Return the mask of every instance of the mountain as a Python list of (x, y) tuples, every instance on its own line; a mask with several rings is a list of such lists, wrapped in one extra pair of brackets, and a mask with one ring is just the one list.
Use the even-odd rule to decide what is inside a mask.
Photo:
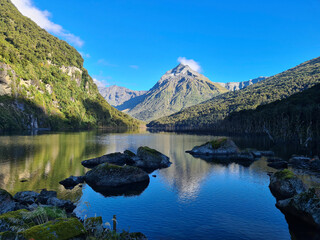
[(60, 129), (102, 127), (129, 127), (139, 125), (138, 121), (111, 107), (99, 93), (97, 87), (83, 65), (83, 60), (81, 56), (73, 47), (53, 36), (37, 25), (31, 20), (20, 13), (10, 0), (0, 0), (0, 120), (0, 130), (9, 129), (15, 130), (37, 128), (47, 128)]
[(257, 83), (266, 79), (268, 77), (258, 77), (258, 78), (247, 80), (249, 81), (236, 82), (220, 83), (221, 85), (230, 91), (233, 91), (242, 89), (253, 84)]
[(234, 133), (266, 133), (273, 139), (290, 140), (295, 139), (302, 143), (320, 136), (320, 83), (311, 88), (295, 94), (285, 99), (276, 101), (268, 104), (259, 106), (254, 110), (244, 110), (232, 113), (225, 119), (218, 124), (219, 129)]
[(261, 105), (266, 104), (289, 97), (293, 94), (307, 89), (319, 83), (320, 81), (320, 58), (315, 58), (286, 71), (271, 77), (269, 77), (265, 80), (252, 85), (237, 91), (228, 92), (215, 97), (205, 102), (185, 109), (177, 113), (156, 120), (148, 124), (148, 127), (171, 129), (207, 129), (214, 130), (218, 125), (215, 123), (227, 117), (230, 113), (248, 109), (254, 109)]
[(131, 99), (142, 95), (146, 93), (148, 91), (137, 91), (131, 90), (127, 88), (114, 85), (113, 85), (109, 87), (99, 87), (99, 85), (98, 84), (98, 89), (102, 96), (106, 99), (108, 103), (115, 107), (121, 105), (125, 102)]
[(193, 70), (188, 65), (179, 64), (177, 67), (165, 73), (157, 83), (146, 93), (136, 98), (134, 98), (116, 107), (120, 110), (125, 111), (130, 115), (136, 118), (147, 122), (160, 117), (169, 115), (188, 107), (202, 102), (227, 91), (228, 90), (216, 83), (212, 82), (205, 76)]

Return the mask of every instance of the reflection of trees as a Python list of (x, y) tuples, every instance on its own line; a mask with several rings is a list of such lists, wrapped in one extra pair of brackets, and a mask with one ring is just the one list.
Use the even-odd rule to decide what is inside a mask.
[[(0, 159), (0, 188), (4, 188), (13, 194), (19, 191), (30, 190), (35, 190), (45, 188), (57, 191), (60, 196), (67, 198), (76, 199), (81, 193), (81, 188), (76, 188), (72, 191), (65, 190), (58, 182), (71, 175), (83, 175), (85, 171), (80, 162), (86, 159), (102, 155), (106, 152), (106, 146), (95, 143), (94, 139), (96, 135), (94, 132), (81, 132), (77, 133), (69, 133), (53, 134), (33, 136), (6, 136), (0, 137), (0, 150), (1, 154)], [(19, 181), (26, 178), (28, 181), (23, 183)]]

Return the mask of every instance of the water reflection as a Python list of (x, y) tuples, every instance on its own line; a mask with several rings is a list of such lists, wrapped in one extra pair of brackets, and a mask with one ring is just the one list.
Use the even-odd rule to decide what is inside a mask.
[(94, 132), (81, 132), (79, 133), (67, 133), (51, 134), (31, 136), (1, 136), (0, 139), (0, 188), (4, 188), (8, 191), (13, 194), (19, 191), (28, 190), (37, 190), (45, 188), (57, 191), (59, 196), (67, 198), (76, 199), (80, 197), (81, 193), (81, 188), (76, 188), (72, 191), (65, 190), (58, 182), (71, 175), (79, 176), (84, 174), (85, 170), (80, 163), (82, 159), (104, 154), (107, 150), (107, 146), (102, 144), (98, 144), (92, 140), (97, 136)]
[[(268, 188), (269, 178), (266, 172), (275, 170), (267, 166), (266, 158), (261, 159), (246, 167), (233, 163), (227, 165), (198, 159), (184, 152), (215, 138), (207, 135), (194, 135), (167, 133), (153, 134), (147, 132), (131, 133), (80, 132), (76, 133), (63, 133), (27, 136), (0, 136), (0, 188), (4, 188), (13, 194), (18, 191), (27, 190), (35, 190), (46, 188), (58, 191), (59, 196), (78, 201), (78, 214), (81, 215), (86, 202), (90, 202), (90, 212), (84, 213), (92, 216), (96, 213), (103, 216), (104, 221), (109, 221), (113, 214), (119, 215), (119, 227), (136, 231), (142, 231), (151, 239), (276, 239), (289, 239), (291, 234), (293, 239), (304, 235), (289, 222), (290, 234), (285, 218), (274, 205), (275, 201)], [(159, 170), (152, 173), (156, 178), (151, 177), (150, 183), (132, 189), (103, 189), (93, 189), (85, 184), (72, 190), (66, 190), (58, 182), (72, 175), (83, 175), (87, 169), (81, 166), (81, 161), (117, 151), (122, 152), (127, 149), (135, 152), (139, 146), (149, 146), (167, 155), (173, 163), (169, 168)], [(278, 151), (279, 146), (272, 145), (267, 139), (243, 139), (239, 138), (233, 139), (240, 148), (255, 148), (261, 150), (274, 150), (278, 156), (289, 156), (296, 151), (295, 147), (286, 146)], [(312, 177), (305, 176), (306, 181), (313, 181)], [(20, 182), (24, 178), (28, 182)]]

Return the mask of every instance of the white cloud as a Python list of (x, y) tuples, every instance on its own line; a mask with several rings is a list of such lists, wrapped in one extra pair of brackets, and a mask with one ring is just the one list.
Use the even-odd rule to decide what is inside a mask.
[(79, 51), (80, 55), (84, 58), (89, 58), (92, 56), (90, 54)]
[(98, 62), (98, 64), (110, 67), (117, 67), (117, 65), (110, 63), (104, 59), (99, 59)]
[(137, 65), (131, 65), (128, 67), (135, 69), (139, 69), (139, 66)]
[[(95, 78), (93, 78), (94, 83), (96, 84), (98, 88), (104, 88), (109, 86), (112, 85), (105, 80), (99, 80)], [(111, 76), (110, 79), (112, 79)]]
[(193, 70), (199, 72), (203, 71), (202, 70), (202, 69), (199, 63), (197, 62), (192, 59), (188, 59), (184, 57), (179, 57), (178, 60), (178, 62), (182, 64), (187, 65)]
[(70, 43), (73, 44), (78, 47), (82, 47), (84, 43), (84, 42), (80, 37), (73, 35), (75, 34), (70, 33), (61, 26), (50, 21), (51, 13), (46, 10), (43, 11), (34, 6), (32, 0), (12, 0), (12, 2), (18, 9), (22, 14), (28, 17), (38, 24), (40, 27), (58, 36), (63, 38)]

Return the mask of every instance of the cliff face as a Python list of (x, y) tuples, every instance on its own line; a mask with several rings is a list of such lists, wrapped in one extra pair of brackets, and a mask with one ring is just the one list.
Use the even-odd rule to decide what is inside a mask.
[(249, 81), (237, 82), (219, 83), (220, 84), (224, 87), (230, 91), (234, 91), (242, 89), (251, 85), (257, 83), (266, 79), (268, 78), (266, 77), (258, 77), (258, 78), (247, 80)]
[(22, 129), (40, 127), (58, 129), (101, 127), (124, 127), (137, 126), (139, 122), (111, 107), (100, 94), (92, 79), (83, 65), (83, 60), (80, 54), (71, 46), (48, 33), (28, 18), (23, 16), (9, 0), (0, 0), (0, 104), (0, 110), (4, 113), (0, 118), (0, 129)]
[(126, 102), (133, 98), (135, 98), (145, 94), (148, 91), (137, 91), (131, 90), (127, 88), (114, 85), (113, 86), (107, 87), (100, 87), (98, 86), (99, 91), (103, 97), (107, 100), (108, 103), (115, 107), (121, 105)]

